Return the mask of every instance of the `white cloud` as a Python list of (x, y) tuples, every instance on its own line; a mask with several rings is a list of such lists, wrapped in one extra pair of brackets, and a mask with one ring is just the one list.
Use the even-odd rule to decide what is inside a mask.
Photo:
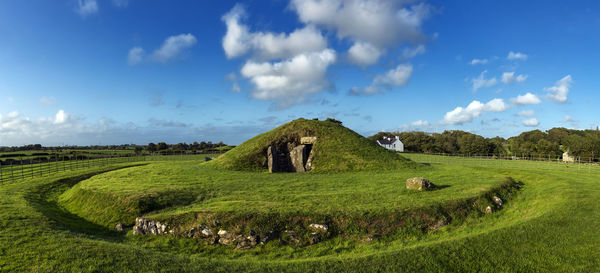
[(506, 110), (507, 108), (507, 106), (503, 99), (496, 98), (491, 100), (483, 106), (485, 111), (496, 112), (502, 112)]
[(488, 59), (473, 59), (469, 64), (471, 65), (486, 64), (488, 63)]
[(566, 115), (564, 119), (559, 122), (563, 123), (567, 123), (571, 125), (571, 126), (576, 128), (579, 127), (579, 122), (573, 118), (569, 115)]
[(540, 124), (538, 120), (535, 118), (530, 118), (532, 119), (527, 119), (522, 121), (522, 123), (524, 126), (531, 127), (535, 127), (539, 125)]
[(55, 116), (54, 123), (57, 124), (62, 124), (66, 122), (68, 120), (69, 116), (64, 110), (59, 110)]
[(371, 95), (375, 94), (382, 93), (381, 88), (390, 89), (394, 87), (401, 87), (407, 85), (409, 80), (412, 75), (413, 71), (412, 65), (408, 64), (400, 64), (395, 68), (382, 75), (377, 75), (374, 79), (371, 85), (367, 87), (362, 89), (357, 87), (353, 87), (349, 92), (350, 95)]
[(541, 101), (537, 95), (527, 92), (525, 95), (519, 95), (515, 98), (512, 98), (511, 101), (513, 104), (518, 105), (526, 105), (537, 104), (541, 103)]
[[(346, 55), (350, 63), (364, 67), (375, 64), (386, 52), (388, 47), (400, 48), (402, 43), (410, 42), (417, 47), (402, 51), (404, 58), (413, 57), (426, 51), (423, 43), (429, 38), (421, 32), (422, 22), (430, 16), (431, 7), (424, 3), (413, 3), (390, 0), (291, 0), (290, 9), (296, 12), (303, 26), (289, 33), (279, 33), (255, 31), (245, 21), (247, 17), (246, 11), (242, 5), (236, 5), (221, 18), (228, 29), (222, 39), (222, 46), (227, 58), (244, 57), (246, 60), (240, 74), (254, 85), (254, 90), (250, 93), (253, 98), (265, 100), (275, 100), (280, 106), (306, 102), (307, 96), (329, 89), (333, 86), (326, 76), (327, 70), (336, 60), (336, 52), (328, 47), (327, 37), (324, 32), (334, 33), (340, 39), (351, 44)], [(382, 87), (388, 88), (405, 85), (412, 72), (412, 66), (408, 65), (409, 71), (403, 70), (404, 64), (384, 75), (376, 76), (371, 86), (363, 89), (354, 88), (354, 93), (367, 94), (380, 93)], [(305, 72), (305, 68), (311, 68), (310, 73)], [(295, 69), (302, 70), (295, 75)]]
[(475, 93), (478, 89), (485, 87), (491, 87), (497, 84), (498, 82), (496, 78), (495, 77), (488, 79), (485, 78), (485, 74), (487, 73), (487, 70), (485, 70), (476, 78), (472, 78), (471, 80), (472, 84), (472, 88)]
[(144, 56), (145, 52), (143, 48), (139, 47), (135, 47), (131, 49), (130, 48), (128, 55), (128, 64), (132, 66), (138, 64), (143, 61)]
[(516, 52), (510, 51), (507, 57), (508, 60), (519, 60), (526, 61), (528, 57), (527, 55), (519, 52)]
[(504, 101), (504, 100), (496, 98), (489, 101), (488, 103), (484, 104), (479, 101), (473, 101), (465, 108), (461, 107), (457, 107), (453, 110), (445, 114), (443, 122), (447, 124), (461, 124), (471, 122), (475, 118), (480, 116), (486, 112), (501, 112), (505, 111), (508, 107)]
[(430, 122), (421, 120), (417, 120), (419, 121), (412, 122), (411, 125), (413, 127), (427, 127), (431, 125)]
[(194, 35), (189, 33), (187, 34), (182, 34), (168, 37), (163, 43), (161, 47), (153, 52), (152, 59), (160, 62), (165, 63), (175, 58), (181, 54), (184, 50), (189, 48), (196, 44), (197, 40)]
[(348, 51), (350, 61), (355, 64), (362, 66), (366, 66), (371, 65), (376, 63), (379, 58), (383, 53), (381, 50), (368, 43), (362, 42), (356, 42)]
[(227, 31), (225, 35), (222, 40), (222, 45), (226, 54), (227, 58), (232, 58), (240, 56), (244, 54), (249, 50), (250, 46), (249, 42), (250, 38), (248, 27), (240, 23), (241, 19), (245, 16), (245, 11), (242, 6), (238, 4), (233, 7), (231, 11), (230, 11), (222, 17), (222, 21), (224, 21), (227, 27)]
[[(334, 31), (339, 39), (348, 39), (354, 42), (349, 52), (350, 59), (355, 65), (364, 66), (374, 64), (388, 46), (392, 46), (409, 41), (415, 43), (423, 42), (427, 38), (421, 31), (421, 25), (429, 16), (431, 12), (431, 7), (424, 3), (413, 4), (401, 1), (385, 0), (292, 0), (291, 5), (292, 9), (296, 11), (301, 21), (306, 24), (321, 26)], [(413, 57), (425, 51), (423, 45), (416, 48), (405, 50), (404, 58)]]
[(76, 11), (80, 16), (84, 17), (93, 14), (97, 13), (99, 9), (98, 10), (98, 5), (96, 0), (78, 0), (77, 5)]
[(530, 117), (535, 116), (535, 111), (533, 110), (524, 110), (520, 111), (517, 115), (517, 116), (524, 117)]
[(381, 0), (352, 0), (348, 1), (334, 0), (292, 0), (291, 7), (297, 12), (301, 22), (319, 25), (335, 30), (339, 38), (349, 38), (354, 41), (364, 41), (381, 48), (393, 44), (404, 41), (418, 41), (425, 38), (420, 29), (423, 21), (429, 17), (431, 10), (429, 5), (422, 3), (406, 6), (401, 1)]
[(376, 85), (381, 86), (400, 87), (406, 85), (413, 72), (413, 67), (409, 64), (399, 64), (396, 68), (389, 71), (385, 74), (376, 76), (373, 83)]
[(550, 99), (556, 102), (561, 103), (566, 103), (568, 94), (570, 90), (571, 86), (573, 82), (572, 78), (569, 74), (555, 83), (555, 85), (551, 87), (543, 89), (547, 92), (549, 92), (548, 97)]
[(268, 32), (261, 32), (251, 33), (248, 27), (240, 22), (245, 16), (245, 11), (241, 5), (236, 5), (233, 9), (222, 17), (227, 27), (227, 31), (222, 41), (222, 45), (227, 57), (230, 58), (240, 57), (252, 50), (254, 57), (264, 60), (268, 60), (290, 58), (302, 53), (314, 51), (321, 51), (327, 48), (327, 41), (320, 31), (313, 26), (308, 26), (296, 30), (289, 34), (281, 33), (277, 34)]
[(0, 114), (0, 139), (4, 145), (9, 145), (16, 144), (21, 145), (31, 143), (39, 143), (40, 140), (51, 138), (58, 140), (75, 132), (80, 128), (79, 120), (66, 113), (64, 110), (60, 110), (52, 117), (42, 118), (35, 120), (22, 116), (19, 112), (15, 111), (11, 112), (6, 115)]
[(416, 47), (412, 48), (406, 48), (404, 49), (402, 54), (402, 58), (406, 60), (414, 57), (418, 55), (424, 54), (426, 50), (425, 46), (421, 44)]
[(566, 115), (564, 119), (563, 118), (562, 122), (575, 122), (577, 121), (570, 116), (571, 115)]
[(506, 84), (509, 84), (515, 82), (520, 83), (525, 81), (528, 77), (528, 75), (523, 74), (517, 75), (515, 78), (515, 72), (504, 72), (502, 75), (502, 82)]
[(52, 106), (57, 104), (57, 100), (53, 97), (48, 97), (44, 96), (40, 98), (40, 104), (43, 106)]
[(319, 92), (326, 89), (330, 88), (331, 84), (325, 76), (327, 68), (336, 61), (336, 56), (335, 51), (327, 49), (320, 52), (316, 52), (300, 54), (290, 59), (274, 63), (249, 61), (245, 63), (241, 70), (241, 75), (249, 79), (255, 87), (251, 94), (252, 97), (263, 100), (277, 100), (280, 107), (286, 107), (296, 103), (300, 103), (304, 102), (306, 96)]

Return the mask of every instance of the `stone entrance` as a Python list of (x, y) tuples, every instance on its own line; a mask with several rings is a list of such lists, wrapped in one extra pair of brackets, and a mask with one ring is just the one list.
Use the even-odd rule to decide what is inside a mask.
[(313, 153), (312, 148), (317, 138), (315, 137), (303, 137), (299, 140), (300, 144), (295, 144), (298, 142), (288, 142), (277, 145), (272, 145), (267, 148), (267, 165), (269, 172), (273, 173), (280, 172), (304, 172), (312, 170)]

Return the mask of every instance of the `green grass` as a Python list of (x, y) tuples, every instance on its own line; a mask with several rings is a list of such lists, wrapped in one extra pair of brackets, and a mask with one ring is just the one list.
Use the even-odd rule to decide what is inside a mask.
[[(526, 170), (481, 167), (437, 166), (425, 170), (435, 183), (438, 178), (458, 177), (462, 174), (490, 178), (511, 177), (524, 183), (523, 188), (498, 212), (480, 217), (469, 217), (460, 222), (423, 235), (400, 234), (368, 243), (342, 238), (335, 238), (310, 246), (280, 246), (274, 242), (249, 251), (240, 251), (218, 246), (205, 246), (193, 239), (178, 239), (167, 236), (137, 236), (114, 232), (105, 226), (73, 214), (59, 205), (56, 201), (73, 187), (91, 187), (100, 177), (130, 174), (145, 168), (168, 166), (176, 162), (170, 162), (123, 169), (90, 177), (105, 171), (133, 165), (132, 163), (115, 166), (61, 173), (57, 176), (26, 180), (0, 185), (0, 271), (47, 272), (231, 272), (235, 271), (258, 272), (363, 272), (367, 271), (450, 272), (600, 272), (600, 233), (596, 230), (600, 219), (600, 176), (592, 174), (579, 174), (542, 170)], [(309, 183), (325, 193), (333, 193), (330, 204), (321, 204), (324, 208), (343, 207), (345, 202), (364, 210), (374, 209), (379, 204), (389, 204), (378, 199), (390, 201), (395, 193), (399, 198), (414, 201), (420, 193), (410, 194), (399, 191), (385, 195), (393, 186), (391, 181), (388, 185), (380, 180), (396, 181), (413, 170), (394, 173), (306, 174), (276, 174), (233, 172), (220, 175), (222, 182), (245, 176), (249, 182), (259, 178), (262, 185), (279, 181), (275, 177), (289, 181), (301, 176), (297, 183)], [(99, 192), (105, 191), (130, 196), (128, 191), (139, 192), (143, 187), (147, 193), (163, 193), (165, 185), (159, 180), (155, 186), (149, 179), (140, 179), (140, 186), (104, 182), (106, 188), (93, 188)], [(423, 194), (434, 203), (472, 196), (467, 188), (461, 190), (458, 180), (449, 187)], [(340, 197), (333, 185), (337, 179), (371, 185), (365, 189), (355, 189), (361, 194), (354, 196), (368, 202), (352, 201), (342, 195), (352, 193), (351, 187), (339, 187)], [(171, 166), (173, 177), (185, 178), (185, 168), (177, 169)], [(381, 198), (362, 196), (372, 191), (377, 191), (383, 186)], [(207, 200), (233, 194), (229, 187)], [(207, 185), (199, 180), (211, 178), (207, 175), (197, 179), (196, 186)], [(276, 197), (267, 188), (263, 197)], [(482, 180), (480, 186), (490, 187), (491, 182)], [(198, 167), (189, 171), (205, 172), (204, 167)], [(341, 177), (327, 181), (327, 175)], [(286, 196), (282, 197), (273, 201), (284, 202)], [(301, 204), (303, 200), (293, 200), (289, 202)], [(269, 206), (260, 206), (260, 210), (268, 210)], [(291, 191), (307, 191), (289, 187)], [(209, 208), (228, 208), (220, 205)], [(443, 196), (452, 191), (454, 196)], [(325, 179), (324, 185), (316, 184)], [(313, 201), (319, 197), (309, 196)]]
[[(410, 225), (420, 227), (440, 218), (463, 218), (467, 215), (455, 216), (443, 211), (449, 206), (469, 206), (468, 202), (456, 204), (465, 200), (475, 199), (498, 187), (505, 180), (504, 176), (482, 171), (441, 167), (418, 171), (414, 170), (398, 171), (335, 173), (287, 173), (275, 174), (216, 170), (194, 161), (181, 162), (164, 162), (102, 174), (80, 183), (60, 196), (59, 203), (72, 212), (97, 224), (111, 227), (118, 223), (133, 225), (135, 217), (142, 216), (166, 222), (173, 226), (193, 227), (199, 224), (208, 224), (217, 219), (222, 223), (221, 228), (250, 231), (265, 232), (295, 225), (291, 219), (302, 218), (304, 227), (313, 222), (327, 223), (331, 227), (335, 227), (337, 233), (356, 236), (370, 234), (394, 233), (386, 229), (392, 226), (407, 226), (407, 219), (418, 222)], [(439, 186), (439, 191), (417, 192), (405, 189), (405, 179), (416, 176), (425, 176)], [(418, 209), (418, 216), (413, 216)]]
[(314, 154), (313, 168), (312, 172), (331, 172), (365, 170), (395, 170), (407, 168), (417, 169), (419, 166), (397, 154), (382, 147), (351, 130), (339, 124), (328, 121), (297, 119), (270, 131), (256, 136), (229, 151), (210, 163), (213, 167), (230, 170), (261, 171), (266, 170), (267, 156), (267, 148), (271, 145), (276, 145), (288, 142), (298, 143), (301, 137), (314, 136), (318, 138), (312, 149)]

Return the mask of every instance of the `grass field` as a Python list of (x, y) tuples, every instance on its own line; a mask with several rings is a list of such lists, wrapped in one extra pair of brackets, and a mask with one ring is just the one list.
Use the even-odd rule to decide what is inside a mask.
[[(217, 171), (201, 166), (199, 161), (176, 162), (128, 163), (59, 173), (53, 176), (8, 183), (0, 186), (0, 271), (49, 272), (186, 272), (230, 272), (234, 271), (279, 272), (363, 272), (367, 271), (446, 272), (600, 272), (600, 233), (596, 230), (600, 219), (600, 175), (543, 170), (434, 164), (421, 170), (309, 174), (272, 174), (255, 172)], [(108, 207), (113, 200), (132, 200), (146, 195), (166, 197), (153, 201), (167, 206), (148, 212), (147, 216), (158, 218), (208, 210), (213, 211), (249, 213), (278, 211), (303, 214), (357, 213), (395, 208), (399, 210), (445, 203), (459, 199), (472, 198), (491, 188), (503, 177), (511, 177), (523, 183), (522, 189), (512, 196), (503, 209), (493, 214), (470, 216), (435, 231), (425, 233), (401, 232), (368, 243), (339, 236), (310, 246), (280, 246), (275, 242), (249, 250), (235, 250), (222, 246), (206, 246), (193, 239), (183, 239), (166, 236), (139, 236), (116, 232), (109, 228), (112, 216), (128, 215)], [(403, 190), (403, 179), (415, 175), (424, 175), (445, 188), (431, 192), (413, 193)], [(113, 196), (104, 203), (89, 198), (86, 203), (99, 206), (79, 207), (80, 211), (73, 211), (68, 204), (85, 203), (73, 196), (84, 195), (81, 191)], [(181, 205), (175, 201), (185, 199), (186, 191), (192, 197)]]

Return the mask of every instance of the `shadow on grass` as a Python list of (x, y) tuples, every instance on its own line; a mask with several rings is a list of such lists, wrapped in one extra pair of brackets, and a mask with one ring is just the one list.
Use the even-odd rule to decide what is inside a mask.
[(140, 166), (147, 164), (139, 164), (128, 166), (99, 171), (57, 180), (37, 187), (24, 197), (30, 206), (47, 217), (54, 230), (64, 230), (82, 234), (95, 238), (113, 242), (123, 242), (125, 232), (118, 232), (101, 225), (91, 222), (81, 217), (71, 213), (58, 205), (57, 200), (62, 193), (72, 187), (76, 184), (93, 176), (107, 172), (125, 168)]
[(452, 186), (448, 185), (434, 185), (436, 186), (432, 188), (427, 191), (436, 191), (441, 190)]

